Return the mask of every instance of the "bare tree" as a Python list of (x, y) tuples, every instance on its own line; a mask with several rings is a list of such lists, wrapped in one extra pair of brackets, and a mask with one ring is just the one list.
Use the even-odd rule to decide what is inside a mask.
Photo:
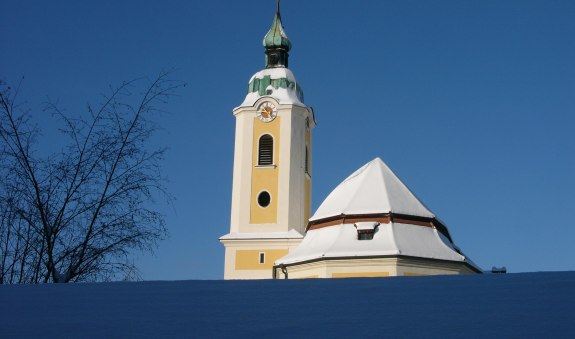
[[(0, 283), (15, 283), (68, 282), (106, 280), (133, 274), (135, 268), (128, 258), (136, 250), (153, 250), (159, 241), (167, 235), (164, 218), (154, 207), (154, 199), (159, 196), (169, 198), (165, 191), (159, 165), (166, 149), (150, 147), (149, 141), (158, 126), (153, 119), (170, 96), (184, 84), (169, 79), (166, 72), (154, 80), (139, 79), (111, 89), (97, 109), (88, 106), (89, 118), (71, 117), (52, 102), (46, 109), (62, 121), (62, 131), (69, 142), (64, 148), (47, 156), (41, 156), (36, 148), (41, 137), (40, 130), (31, 122), (31, 114), (18, 105), (17, 91), (0, 82)], [(143, 82), (144, 91), (137, 92)]]

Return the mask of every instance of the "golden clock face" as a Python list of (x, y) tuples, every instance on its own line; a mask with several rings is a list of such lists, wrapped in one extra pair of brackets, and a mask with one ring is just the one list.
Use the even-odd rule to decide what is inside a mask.
[(269, 102), (262, 102), (264, 103), (260, 104), (257, 110), (256, 114), (259, 119), (264, 122), (269, 122), (273, 120), (274, 120), (277, 115), (277, 109), (276, 107), (273, 103)]

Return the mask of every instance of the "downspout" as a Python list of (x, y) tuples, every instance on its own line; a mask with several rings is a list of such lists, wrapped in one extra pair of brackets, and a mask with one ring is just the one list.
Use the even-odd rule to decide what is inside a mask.
[(272, 275), (272, 279), (279, 279), (277, 272), (278, 267), (284, 275), (284, 279), (288, 279), (288, 274), (287, 269), (285, 264), (281, 264), (273, 267)]

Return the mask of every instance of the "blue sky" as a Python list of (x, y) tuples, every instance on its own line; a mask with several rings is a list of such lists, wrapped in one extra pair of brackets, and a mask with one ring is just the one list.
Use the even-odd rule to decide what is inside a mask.
[[(313, 136), (313, 211), (342, 179), (378, 155), (449, 228), (455, 241), (480, 267), (505, 266), (512, 272), (575, 269), (575, 222), (573, 218), (575, 187), (575, 1), (367, 1), (282, 1), (282, 22), (293, 45), (289, 65), (304, 89), (306, 104), (313, 106), (318, 124)], [(0, 77), (14, 84), (23, 76), (22, 93), (50, 144), (60, 142), (56, 124), (41, 108), (47, 97), (57, 99), (71, 113), (85, 113), (86, 102), (97, 104), (108, 86), (141, 76), (154, 76), (164, 69), (175, 68), (174, 78), (188, 82), (177, 97), (173, 98), (161, 123), (164, 129), (155, 141), (170, 148), (163, 166), (169, 179), (168, 190), (177, 198), (174, 207), (158, 205), (166, 214), (171, 236), (151, 255), (142, 254), (135, 257), (145, 280), (216, 279), (223, 278), (223, 247), (216, 239), (228, 232), (233, 158), (234, 119), (230, 111), (242, 102), (250, 76), (264, 66), (262, 39), (272, 22), (275, 6), (274, 0), (223, 1), (59, 1), (47, 2), (22, 0), (5, 3), (0, 14)]]

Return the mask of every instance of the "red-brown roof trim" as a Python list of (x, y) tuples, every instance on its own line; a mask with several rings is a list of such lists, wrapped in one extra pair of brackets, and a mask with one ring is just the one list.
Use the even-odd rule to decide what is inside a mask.
[(425, 217), (393, 213), (360, 214), (349, 215), (343, 214), (311, 221), (307, 224), (306, 231), (347, 223), (347, 224), (360, 222), (371, 221), (387, 224), (391, 222), (417, 225), (435, 228), (439, 231), (451, 241), (452, 239), (446, 226), (441, 223), (438, 219)]

